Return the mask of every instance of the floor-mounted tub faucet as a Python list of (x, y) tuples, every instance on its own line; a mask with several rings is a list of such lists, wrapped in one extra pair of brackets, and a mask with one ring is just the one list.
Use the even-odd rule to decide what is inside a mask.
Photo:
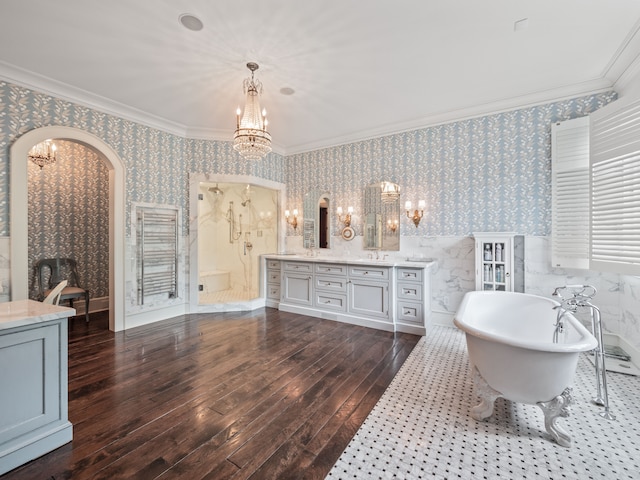
[(591, 315), (592, 325), (592, 333), (598, 342), (598, 346), (594, 352), (594, 360), (597, 385), (597, 396), (591, 400), (597, 405), (604, 406), (604, 411), (599, 414), (604, 418), (610, 420), (615, 420), (615, 416), (610, 411), (609, 406), (606, 375), (605, 354), (600, 310), (591, 302), (598, 289), (591, 285), (564, 285), (556, 288), (552, 294), (554, 296), (558, 296), (561, 300), (560, 305), (553, 308), (559, 308), (558, 318), (554, 335), (554, 341), (557, 339), (558, 329), (562, 329), (562, 316), (568, 311), (575, 313), (579, 307), (585, 307), (589, 309)]

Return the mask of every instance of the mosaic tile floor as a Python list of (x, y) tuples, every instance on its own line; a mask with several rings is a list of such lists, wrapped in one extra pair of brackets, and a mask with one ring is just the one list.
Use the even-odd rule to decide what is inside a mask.
[(493, 415), (483, 423), (470, 418), (469, 409), (478, 402), (468, 372), (468, 361), (464, 334), (455, 328), (437, 327), (421, 340), (329, 473), (327, 479), (551, 479), (640, 479), (640, 377), (607, 372), (611, 412), (618, 418), (610, 422), (597, 415), (603, 410), (589, 402), (597, 389), (592, 363), (582, 354), (573, 388), (574, 401), (570, 418), (560, 418), (559, 423), (572, 437), (573, 447), (565, 448), (551, 442), (545, 430), (542, 411), (537, 406), (513, 403), (501, 398), (496, 401)]

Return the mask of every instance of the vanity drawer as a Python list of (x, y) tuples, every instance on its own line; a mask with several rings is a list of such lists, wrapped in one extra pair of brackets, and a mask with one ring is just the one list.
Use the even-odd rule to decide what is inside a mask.
[(417, 283), (411, 283), (399, 282), (397, 286), (397, 295), (398, 299), (410, 300), (415, 301), (422, 301), (422, 285)]
[(397, 317), (398, 321), (408, 323), (424, 326), (423, 307), (422, 303), (405, 302), (399, 301), (397, 304)]
[(409, 281), (418, 282), (422, 282), (423, 276), (423, 269), (407, 268), (398, 268), (397, 273), (398, 271), (398, 281), (402, 281), (411, 282)]
[(350, 277), (356, 277), (365, 278), (373, 280), (379, 279), (380, 280), (387, 280), (389, 277), (389, 268), (385, 267), (361, 266), (350, 266), (349, 273)]
[(335, 264), (315, 263), (315, 272), (320, 274), (333, 275), (341, 275), (346, 276), (347, 272), (347, 265)]
[(277, 270), (268, 269), (267, 272), (267, 282), (270, 283), (275, 283), (279, 284), (280, 282), (280, 272), (281, 271)]
[(268, 269), (275, 270), (280, 270), (280, 261), (278, 260), (267, 260), (266, 265)]
[(280, 298), (280, 285), (274, 285), (271, 284), (267, 285), (267, 298), (270, 299), (279, 300)]
[(323, 276), (319, 275), (315, 277), (315, 289), (330, 291), (347, 292), (347, 279), (339, 277)]
[(341, 294), (329, 292), (316, 291), (315, 296), (314, 302), (316, 307), (325, 310), (339, 311), (344, 312), (347, 308), (347, 298), (346, 294)]
[(289, 271), (301, 273), (313, 273), (313, 263), (303, 262), (295, 262), (285, 261), (283, 267), (285, 271)]

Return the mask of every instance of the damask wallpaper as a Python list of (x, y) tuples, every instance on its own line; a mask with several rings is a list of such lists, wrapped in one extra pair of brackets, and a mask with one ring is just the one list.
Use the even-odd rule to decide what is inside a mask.
[[(182, 238), (189, 236), (189, 175), (214, 173), (252, 175), (286, 184), (288, 197), (283, 208), (301, 209), (304, 193), (316, 188), (331, 191), (333, 206), (354, 206), (353, 224), (359, 236), (362, 232), (362, 197), (365, 185), (382, 180), (390, 180), (401, 184), (402, 202), (426, 200), (425, 216), (417, 229), (406, 217), (401, 220), (401, 256), (419, 252), (440, 258), (433, 282), (434, 309), (450, 314), (458, 305), (460, 296), (473, 287), (473, 266), (469, 235), (475, 231), (515, 231), (530, 238), (545, 239), (550, 233), (551, 190), (550, 177), (550, 126), (554, 122), (586, 115), (614, 100), (615, 92), (608, 92), (510, 111), (384, 136), (363, 141), (285, 157), (272, 153), (261, 162), (245, 162), (233, 151), (231, 142), (187, 139), (0, 80), (0, 239), (9, 236), (9, 148), (13, 141), (32, 129), (52, 125), (75, 127), (98, 136), (113, 148), (125, 166), (125, 209), (129, 217), (133, 202), (177, 205), (182, 211)], [(545, 259), (547, 248), (538, 255), (545, 264), (545, 271), (529, 273), (534, 289), (563, 281), (571, 272), (550, 272)], [(630, 336), (640, 345), (640, 328), (635, 316), (622, 317)], [(621, 291), (622, 300), (615, 299), (614, 303), (630, 310), (637, 303), (626, 300), (637, 296)], [(131, 222), (127, 217), (125, 247), (128, 253), (134, 251), (130, 231)], [(350, 255), (356, 254), (357, 239), (348, 244), (335, 243)], [(612, 290), (628, 288), (624, 280), (608, 280)], [(287, 245), (295, 244), (299, 236), (289, 227)], [(98, 225), (92, 225), (89, 238), (98, 243)], [(127, 292), (135, 292), (131, 273), (127, 271)], [(98, 260), (93, 257), (83, 261), (94, 268)], [(1, 286), (6, 289), (10, 284), (5, 274)], [(43, 213), (35, 222), (45, 222), (48, 217)], [(33, 242), (51, 243), (50, 237)], [(68, 171), (65, 176), (75, 176), (76, 172)], [(335, 220), (332, 231), (338, 232)], [(134, 307), (127, 305), (129, 315)]]
[[(75, 142), (56, 140), (57, 161), (41, 169), (30, 161), (28, 165), (28, 228), (29, 264), (31, 271), (39, 259), (65, 257), (77, 260), (81, 286), (89, 290), (92, 298), (108, 296), (109, 248), (108, 226), (109, 212), (108, 171), (99, 154), (93, 150)], [(30, 297), (37, 298), (35, 275), (31, 280)]]
[[(127, 120), (12, 84), (0, 81), (0, 236), (9, 236), (9, 147), (19, 136), (33, 129), (45, 126), (56, 125), (74, 127), (96, 135), (110, 145), (123, 161), (126, 169), (126, 211), (129, 216), (131, 202), (142, 202), (177, 205), (188, 209), (188, 173), (207, 173), (250, 174), (284, 183), (285, 159), (281, 156), (272, 152), (263, 162), (248, 162), (241, 160), (233, 150), (230, 142), (190, 140)], [(188, 215), (183, 215), (183, 233), (188, 234)], [(127, 234), (131, 223), (127, 221)]]
[[(543, 236), (549, 234), (551, 225), (550, 134), (551, 123), (587, 115), (617, 98), (614, 92), (599, 94), (450, 123), (287, 157), (288, 208), (300, 208), (305, 193), (317, 187), (332, 192), (334, 204), (344, 207), (353, 206), (357, 216), (362, 211), (363, 193), (366, 185), (383, 180), (392, 180), (401, 186), (401, 206), (409, 199), (415, 206), (420, 199), (426, 200), (425, 216), (417, 229), (406, 217), (401, 222), (401, 235), (436, 236), (466, 236), (475, 231), (515, 231), (521, 234)], [(357, 234), (361, 235), (362, 219), (355, 222)]]

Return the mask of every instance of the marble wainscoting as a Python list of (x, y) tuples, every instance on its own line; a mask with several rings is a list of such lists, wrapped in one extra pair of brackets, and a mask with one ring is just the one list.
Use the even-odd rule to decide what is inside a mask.
[[(603, 327), (606, 332), (620, 335), (637, 349), (640, 349), (640, 278), (626, 275), (588, 270), (551, 268), (551, 241), (550, 237), (525, 237), (525, 284), (527, 293), (550, 297), (554, 289), (558, 286), (573, 284), (588, 284), (596, 287), (597, 293), (593, 302), (601, 311)], [(577, 315), (585, 322), (590, 323), (587, 311)]]
[[(524, 289), (526, 293), (550, 297), (556, 287), (568, 284), (592, 284), (599, 290), (593, 302), (600, 308), (605, 331), (619, 335), (640, 350), (640, 277), (629, 276), (586, 270), (551, 268), (551, 237), (533, 236), (524, 236)], [(452, 325), (453, 317), (465, 293), (475, 289), (475, 265), (474, 238), (470, 236), (433, 237), (402, 236), (400, 252), (378, 252), (391, 258), (404, 259), (415, 257), (433, 258), (438, 263), (432, 269), (432, 307), (434, 324)], [(362, 248), (362, 237), (358, 236), (348, 242), (337, 236), (333, 236), (331, 250), (318, 249), (313, 254), (324, 256), (366, 258), (371, 252)], [(286, 252), (304, 254), (306, 250), (302, 246), (302, 235), (286, 237)], [(589, 322), (586, 313), (581, 316), (584, 321)]]
[(10, 268), (10, 237), (2, 236), (0, 239), (0, 303), (10, 301), (10, 277), (11, 273)]

